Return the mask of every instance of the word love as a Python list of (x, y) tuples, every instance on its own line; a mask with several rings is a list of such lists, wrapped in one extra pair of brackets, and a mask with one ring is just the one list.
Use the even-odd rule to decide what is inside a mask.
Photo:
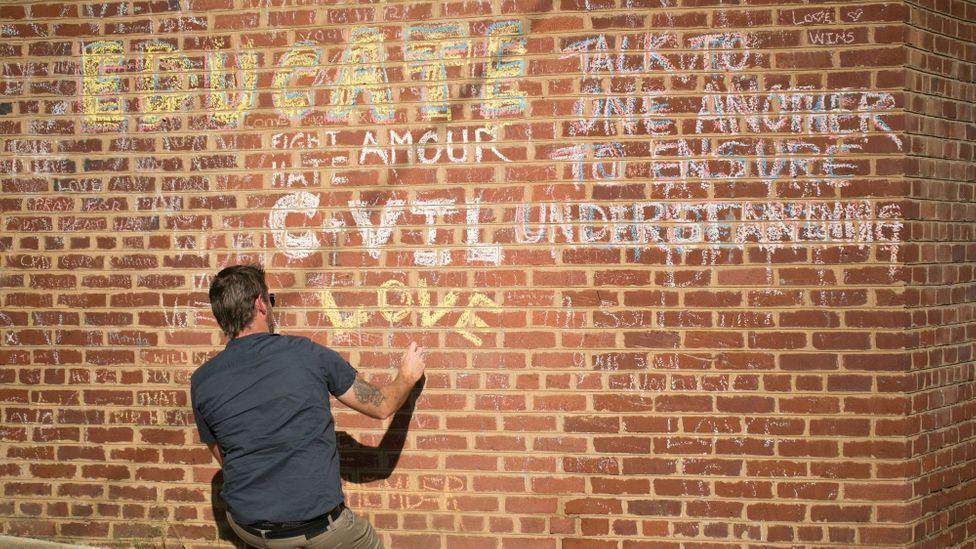
[[(338, 307), (332, 293), (328, 290), (320, 291), (319, 298), (324, 309), (322, 312), (332, 326), (341, 332), (366, 326), (376, 314), (390, 324), (400, 323), (412, 314), (416, 314), (417, 324), (424, 328), (433, 328), (443, 321), (448, 314), (457, 309), (460, 296), (457, 292), (452, 291), (445, 295), (436, 305), (432, 305), (432, 298), (425, 281), (421, 280), (414, 293), (398, 280), (388, 280), (376, 292), (378, 311), (368, 311), (361, 307), (349, 312), (344, 308)], [(460, 315), (454, 323), (450, 325), (454, 332), (477, 346), (481, 346), (484, 340), (470, 331), (470, 328), (489, 328), (488, 324), (477, 314), (479, 310), (487, 308), (498, 309), (500, 306), (483, 293), (472, 293), (468, 299)]]

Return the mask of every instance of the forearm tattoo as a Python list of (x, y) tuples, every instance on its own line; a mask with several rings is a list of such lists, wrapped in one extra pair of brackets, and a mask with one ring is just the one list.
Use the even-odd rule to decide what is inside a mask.
[(371, 404), (375, 406), (380, 406), (384, 399), (381, 391), (361, 378), (357, 378), (354, 383), (353, 388), (356, 398), (362, 403), (367, 404)]

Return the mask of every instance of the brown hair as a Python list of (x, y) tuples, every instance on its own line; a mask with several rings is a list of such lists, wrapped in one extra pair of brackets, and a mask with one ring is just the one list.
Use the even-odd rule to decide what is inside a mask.
[(259, 265), (235, 265), (221, 270), (210, 284), (209, 295), (212, 312), (223, 332), (232, 339), (252, 323), (255, 315), (254, 300), (260, 296), (268, 303), (268, 289), (263, 268)]

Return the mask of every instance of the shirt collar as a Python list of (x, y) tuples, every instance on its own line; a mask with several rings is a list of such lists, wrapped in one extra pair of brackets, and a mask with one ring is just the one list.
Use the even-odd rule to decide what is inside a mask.
[(233, 345), (237, 345), (244, 342), (256, 342), (266, 337), (278, 335), (264, 332), (258, 332), (235, 338), (228, 341), (227, 348)]

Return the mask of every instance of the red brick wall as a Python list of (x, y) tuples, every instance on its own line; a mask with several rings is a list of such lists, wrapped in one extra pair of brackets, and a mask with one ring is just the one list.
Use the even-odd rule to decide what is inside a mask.
[(973, 185), (976, 180), (976, 44), (973, 33), (976, 28), (976, 5), (957, 3), (922, 3), (910, 5), (906, 29), (907, 55), (907, 142), (906, 180), (917, 219), (911, 232), (918, 246), (906, 259), (913, 289), (907, 302), (912, 312), (911, 330), (906, 333), (906, 342), (911, 351), (911, 376), (904, 381), (912, 403), (903, 428), (911, 445), (911, 458), (906, 464), (905, 475), (912, 478), (907, 517), (913, 527), (910, 538), (918, 547), (947, 546), (971, 542), (976, 528), (974, 498), (976, 487), (976, 440), (974, 434), (976, 375), (973, 364), (974, 312), (974, 202)]
[(974, 472), (972, 323), (973, 5), (959, 1), (926, 6), (891, 3), (752, 4), (733, 7), (670, 1), (452, 2), (375, 5), (303, 0), (153, 0), (104, 3), (25, 3), (0, 6), (0, 262), (2, 533), (94, 542), (208, 545), (227, 535), (221, 505), (210, 498), (217, 469), (193, 432), (187, 389), (189, 373), (222, 345), (206, 300), (207, 277), (225, 265), (254, 260), (267, 266), (277, 297), (279, 326), (334, 347), (370, 377), (381, 381), (408, 340), (428, 347), (428, 380), (412, 413), (387, 425), (338, 408), (348, 499), (394, 547), (660, 547), (668, 543), (921, 545), (972, 540)]

